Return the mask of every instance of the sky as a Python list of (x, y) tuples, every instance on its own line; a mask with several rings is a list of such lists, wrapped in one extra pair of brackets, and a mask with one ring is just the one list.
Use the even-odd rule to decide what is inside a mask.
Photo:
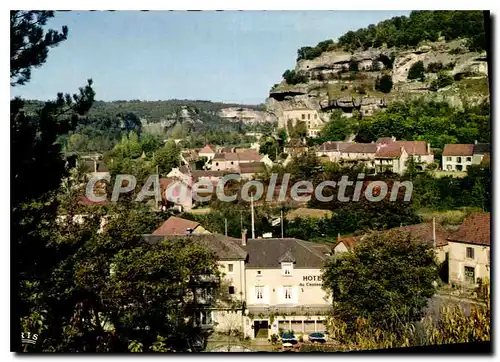
[(297, 50), (303, 46), (315, 46), (318, 42), (328, 39), (336, 39), (346, 32), (370, 25), (395, 16), (408, 15), (409, 11), (205, 11), (197, 12), (173, 11), (130, 11), (100, 12), (72, 11), (58, 13), (48, 22), (47, 27), (58, 29), (67, 24), (69, 31), (68, 39), (50, 50), (47, 62), (41, 67), (33, 70), (31, 80), (27, 85), (11, 88), (11, 95), (29, 99), (52, 100), (58, 92), (72, 93), (85, 84), (88, 77), (93, 79), (97, 100), (144, 100), (191, 99), (250, 104), (264, 103), (272, 84), (280, 83), (282, 72), (295, 66)]

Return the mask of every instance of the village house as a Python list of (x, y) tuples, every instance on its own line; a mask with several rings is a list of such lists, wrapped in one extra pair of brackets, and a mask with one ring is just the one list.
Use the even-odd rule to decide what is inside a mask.
[(298, 155), (306, 152), (308, 148), (307, 146), (302, 140), (294, 138), (289, 138), (284, 147), (284, 153), (287, 153), (289, 156)]
[(325, 328), (323, 322), (331, 305), (331, 299), (322, 288), (321, 269), (332, 251), (324, 244), (313, 243), (293, 238), (276, 239), (272, 238), (245, 240), (246, 234), (242, 235), (242, 248), (249, 254), (245, 267), (246, 298), (247, 315), (253, 317), (245, 319), (245, 334), (253, 338), (258, 334), (261, 329), (266, 330), (267, 338), (274, 334), (279, 334), (279, 330), (291, 330), (297, 333), (323, 332)]
[(451, 284), (474, 287), (477, 283), (479, 278), (490, 278), (490, 213), (476, 213), (466, 218), (458, 230), (450, 235), (447, 239), (449, 247), (449, 279)]
[(467, 171), (468, 166), (481, 164), (484, 157), (490, 153), (490, 144), (480, 143), (476, 143), (474, 144), (446, 144), (443, 150), (442, 159), (442, 169), (445, 171)]
[(250, 149), (245, 149), (243, 150), (232, 152), (216, 153), (212, 161), (212, 165), (211, 169), (217, 171), (229, 171), (229, 170), (237, 172), (239, 171), (239, 165), (243, 163), (261, 162), (263, 158), (256, 150)]
[(198, 152), (198, 156), (201, 158), (203, 157), (207, 158), (208, 161), (212, 160), (214, 158), (216, 151), (216, 147), (210, 144), (209, 144), (204, 147)]
[(167, 235), (170, 241), (179, 238), (187, 238), (206, 247), (215, 253), (223, 276), (221, 282), (222, 292), (230, 297), (234, 302), (232, 306), (222, 303), (214, 303), (206, 293), (197, 298), (199, 305), (195, 312), (194, 322), (203, 328), (221, 332), (232, 330), (238, 330), (253, 340), (257, 335), (268, 338), (273, 334), (277, 334), (282, 330), (293, 330), (297, 335), (326, 330), (324, 323), (331, 305), (331, 299), (322, 288), (321, 269), (330, 256), (331, 250), (327, 245), (309, 242), (293, 238), (275, 239), (271, 238), (259, 239), (247, 239), (246, 229), (242, 231), (241, 239), (229, 237), (219, 234), (198, 233), (199, 224), (178, 218), (170, 219), (151, 235), (143, 235), (144, 239), (150, 242), (161, 242)]
[[(448, 256), (448, 242), (447, 238), (450, 234), (440, 224), (436, 224), (434, 219), (432, 222), (426, 222), (418, 224), (398, 227), (383, 231), (378, 232), (382, 233), (390, 231), (399, 231), (408, 233), (419, 242), (430, 245), (433, 247), (436, 253), (436, 258), (439, 264), (444, 263)], [(338, 236), (337, 242), (334, 248), (334, 254), (345, 252), (352, 251), (361, 240), (369, 234), (361, 234), (363, 235), (351, 236)]]
[(285, 126), (288, 129), (289, 122), (294, 128), (300, 121), (305, 123), (307, 130), (307, 136), (313, 138), (318, 137), (321, 130), (324, 124), (317, 110), (305, 108), (297, 108), (299, 109), (287, 110), (283, 112), (283, 122)]
[(362, 164), (367, 168), (373, 170), (374, 173), (382, 173), (388, 171), (395, 173), (401, 174), (405, 172), (407, 167), (407, 161), (411, 157), (415, 160), (417, 170), (422, 170), (435, 161), (434, 157), (430, 149), (430, 145), (424, 141), (398, 141), (393, 137), (379, 138), (375, 143), (363, 143), (328, 141), (316, 148), (316, 154), (319, 158), (328, 159), (329, 161), (344, 164)]
[(242, 179), (247, 180), (255, 179), (257, 175), (264, 173), (266, 170), (266, 165), (262, 162), (252, 162), (248, 163), (240, 163), (239, 166), (239, 173)]
[(175, 216), (171, 216), (160, 226), (154, 231), (153, 231), (152, 235), (163, 236), (179, 235), (202, 234), (210, 234), (210, 232), (204, 228), (201, 224), (195, 221), (189, 220)]
[(468, 166), (472, 164), (472, 161), (474, 145), (472, 144), (446, 144), (443, 150), (442, 159), (442, 169), (445, 171), (466, 171)]
[[(205, 330), (223, 332), (238, 330), (243, 331), (245, 315), (244, 310), (244, 303), (246, 299), (245, 276), (245, 263), (247, 259), (247, 252), (242, 248), (240, 239), (232, 238), (216, 233), (185, 233), (187, 234), (168, 235), (168, 240), (173, 241), (188, 238), (193, 242), (206, 248), (216, 255), (219, 266), (219, 270), (223, 275), (220, 281), (206, 276), (207, 284), (196, 287), (192, 294), (193, 298), (193, 324)], [(216, 300), (211, 292), (211, 280), (220, 284), (221, 288), (228, 288), (222, 291), (226, 296), (225, 300)], [(159, 243), (167, 237), (163, 235), (147, 234), (142, 236), (143, 240), (152, 244)], [(189, 224), (185, 223), (179, 229)]]

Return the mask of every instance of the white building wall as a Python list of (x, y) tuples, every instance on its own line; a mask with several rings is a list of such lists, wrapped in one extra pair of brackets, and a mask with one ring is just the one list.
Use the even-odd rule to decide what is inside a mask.
[[(449, 279), (450, 283), (462, 284), (466, 284), (466, 281), (464, 272), (466, 267), (474, 267), (475, 279), (480, 278), (490, 278), (490, 268), (488, 258), (490, 247), (486, 246), (472, 244), (453, 242), (449, 241)], [(473, 248), (474, 252), (474, 259), (467, 258), (467, 247)]]
[[(473, 158), (472, 156), (442, 156), (442, 167), (443, 171), (466, 171), (468, 166), (472, 164)], [(460, 169), (456, 166), (462, 166), (462, 170), (458, 170)]]

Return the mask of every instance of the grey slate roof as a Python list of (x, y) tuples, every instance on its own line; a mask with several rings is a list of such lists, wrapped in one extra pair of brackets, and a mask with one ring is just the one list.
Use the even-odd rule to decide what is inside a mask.
[(474, 144), (473, 154), (482, 154), (489, 153), (491, 148), (489, 143), (476, 143), (478, 144)]
[(264, 238), (262, 239), (247, 239), (247, 246), (241, 246), (248, 252), (248, 259), (247, 268), (281, 268), (280, 259), (288, 253), (295, 261), (294, 268), (322, 268), (327, 257), (325, 254), (331, 253), (331, 249), (327, 245), (309, 242), (293, 238), (286, 238), (282, 239), (276, 238)]
[(187, 240), (191, 240), (205, 247), (213, 252), (217, 255), (218, 260), (245, 260), (247, 256), (247, 252), (239, 244), (241, 239), (237, 239), (218, 234), (199, 234), (183, 235), (159, 236), (148, 234), (149, 235), (142, 235), (144, 241), (154, 244), (158, 243), (166, 239), (171, 240), (176, 240), (181, 241), (185, 239)]

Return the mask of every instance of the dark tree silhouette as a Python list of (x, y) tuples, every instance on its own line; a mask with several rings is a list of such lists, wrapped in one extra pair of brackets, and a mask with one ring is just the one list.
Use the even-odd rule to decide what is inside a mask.
[(67, 39), (68, 28), (63, 26), (61, 32), (51, 29), (44, 33), (44, 27), (47, 21), (54, 16), (54, 11), (19, 11), (15, 10), (10, 12), (10, 58), (11, 72), (10, 74), (12, 86), (24, 84), (30, 80), (31, 76), (31, 69), (41, 66), (46, 62), (49, 48), (57, 46), (61, 42)]

